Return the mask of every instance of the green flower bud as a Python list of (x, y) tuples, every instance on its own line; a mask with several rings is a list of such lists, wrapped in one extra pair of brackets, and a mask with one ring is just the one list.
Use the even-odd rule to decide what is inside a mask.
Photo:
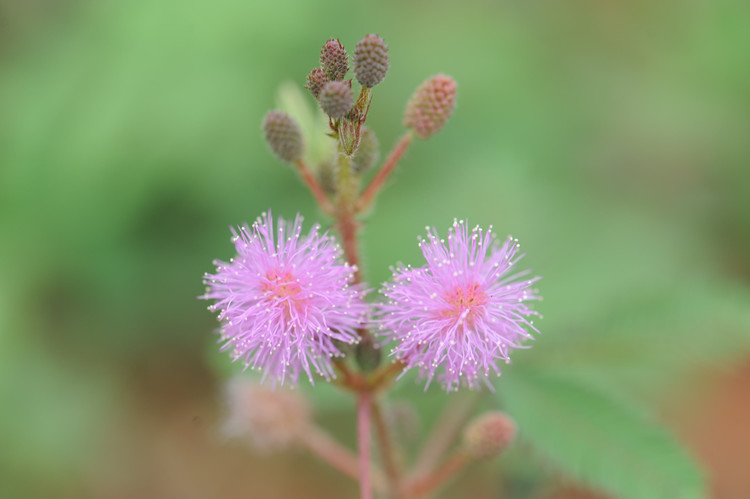
[(348, 58), (348, 54), (338, 39), (329, 39), (323, 46), (321, 50), (320, 61), (321, 66), (329, 80), (342, 80), (348, 71), (349, 67)]
[(286, 162), (293, 162), (301, 157), (304, 149), (304, 143), (301, 131), (295, 120), (287, 114), (281, 111), (274, 110), (268, 112), (263, 122), (263, 127), (265, 138), (271, 149), (280, 159)]
[[(325, 193), (331, 196), (335, 195), (337, 191), (337, 166), (331, 161), (324, 161), (319, 164), (318, 171), (318, 179)], [(336, 346), (341, 350), (341, 347)]]
[(320, 105), (324, 112), (334, 119), (339, 119), (345, 116), (352, 108), (354, 104), (353, 95), (351, 88), (351, 82), (331, 81), (324, 85), (320, 93), (319, 98)]
[(352, 158), (352, 167), (355, 173), (361, 174), (373, 167), (379, 160), (380, 153), (378, 140), (375, 134), (370, 128), (365, 126), (361, 129), (359, 146)]
[(364, 87), (371, 88), (380, 83), (385, 77), (389, 67), (389, 61), (388, 48), (382, 38), (376, 34), (368, 34), (356, 44), (353, 62), (355, 74), (358, 82)]
[(316, 99), (318, 98), (323, 86), (329, 81), (323, 69), (319, 67), (310, 71), (307, 76), (305, 88), (307, 88)]

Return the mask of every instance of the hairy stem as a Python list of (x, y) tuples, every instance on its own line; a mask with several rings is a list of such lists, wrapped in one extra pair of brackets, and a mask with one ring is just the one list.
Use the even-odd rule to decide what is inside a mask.
[(359, 464), (360, 499), (372, 499), (372, 488), (370, 472), (370, 434), (371, 394), (368, 392), (361, 392), (358, 399), (357, 406), (357, 425)]
[(303, 180), (315, 198), (321, 209), (328, 215), (333, 215), (334, 211), (333, 206), (327, 197), (322, 187), (310, 170), (306, 163), (301, 159), (297, 159), (295, 165)]
[(393, 171), (404, 154), (405, 154), (414, 138), (413, 131), (407, 131), (400, 139), (391, 151), (381, 167), (362, 193), (357, 208), (357, 212), (363, 212), (367, 210)]
[(396, 459), (396, 455), (391, 434), (381, 409), (380, 405), (377, 401), (373, 401), (373, 416), (380, 452), (385, 468), (388, 485), (392, 495), (393, 499), (400, 499), (400, 475)]
[(337, 229), (341, 235), (344, 254), (348, 263), (355, 267), (355, 283), (361, 282), (361, 272), (359, 268), (359, 259), (357, 235), (360, 226), (356, 218), (356, 200), (359, 187), (359, 180), (352, 170), (350, 157), (340, 150), (338, 157), (338, 192), (335, 211)]

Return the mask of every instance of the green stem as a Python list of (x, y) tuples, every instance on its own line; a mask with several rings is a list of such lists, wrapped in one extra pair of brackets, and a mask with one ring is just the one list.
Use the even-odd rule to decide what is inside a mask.
[(341, 149), (338, 154), (338, 185), (335, 212), (337, 229), (341, 235), (344, 254), (347, 262), (355, 268), (355, 283), (361, 282), (361, 272), (359, 266), (359, 257), (357, 236), (360, 225), (356, 219), (356, 205), (360, 182), (358, 177), (352, 170), (350, 157)]

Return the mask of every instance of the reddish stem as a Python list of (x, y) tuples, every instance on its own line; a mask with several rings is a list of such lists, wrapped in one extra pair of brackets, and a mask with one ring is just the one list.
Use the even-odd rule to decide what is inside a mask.
[(333, 207), (326, 195), (322, 187), (310, 170), (306, 163), (301, 159), (297, 159), (295, 164), (303, 180), (313, 195), (323, 211), (328, 215), (332, 215), (334, 211)]
[(359, 224), (356, 219), (354, 213), (350, 210), (341, 210), (337, 216), (337, 226), (338, 230), (341, 235), (343, 250), (346, 261), (355, 268), (354, 275), (354, 283), (361, 283), (361, 273), (359, 263), (357, 233), (359, 228)]
[[(309, 427), (298, 436), (307, 449), (336, 469), (355, 480), (359, 480), (359, 468), (357, 462), (357, 457), (348, 449), (336, 441), (329, 435), (317, 427)], [(383, 490), (385, 482), (382, 471), (376, 469), (372, 471), (372, 481), (373, 485), (376, 490)]]
[(464, 452), (458, 452), (452, 456), (433, 472), (426, 476), (420, 478), (416, 478), (405, 486), (404, 490), (407, 497), (417, 497), (428, 493), (439, 487), (452, 478), (465, 467), (470, 460), (470, 456)]
[(430, 432), (412, 470), (412, 474), (417, 476), (425, 474), (435, 467), (441, 457), (445, 455), (459, 434), (481, 398), (483, 392), (473, 392), (464, 396), (454, 404), (450, 404), (445, 408)]
[(370, 432), (371, 394), (368, 392), (361, 392), (357, 404), (357, 416), (359, 463), (360, 495), (360, 499), (372, 499), (372, 488), (370, 472)]
[(357, 211), (360, 212), (367, 210), (395, 168), (402, 157), (408, 149), (414, 137), (412, 132), (408, 130), (400, 139), (391, 151), (379, 170), (362, 193), (358, 204)]
[(400, 476), (398, 466), (396, 460), (395, 449), (392, 443), (392, 438), (381, 409), (377, 401), (373, 401), (372, 409), (376, 432), (381, 455), (384, 464), (389, 487), (393, 494), (394, 499), (400, 498), (399, 489), (400, 491)]

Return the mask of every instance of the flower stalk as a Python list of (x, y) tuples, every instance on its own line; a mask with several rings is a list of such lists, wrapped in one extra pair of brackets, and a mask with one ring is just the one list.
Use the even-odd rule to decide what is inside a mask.
[(392, 436), (385, 419), (380, 405), (377, 401), (373, 401), (372, 411), (374, 424), (381, 456), (384, 464), (389, 490), (393, 499), (401, 499), (400, 482), (400, 472), (396, 458), (396, 450), (393, 444)]
[(358, 442), (360, 493), (360, 499), (372, 499), (372, 487), (370, 469), (370, 422), (372, 406), (371, 393), (364, 391), (359, 394), (357, 405), (357, 437)]

